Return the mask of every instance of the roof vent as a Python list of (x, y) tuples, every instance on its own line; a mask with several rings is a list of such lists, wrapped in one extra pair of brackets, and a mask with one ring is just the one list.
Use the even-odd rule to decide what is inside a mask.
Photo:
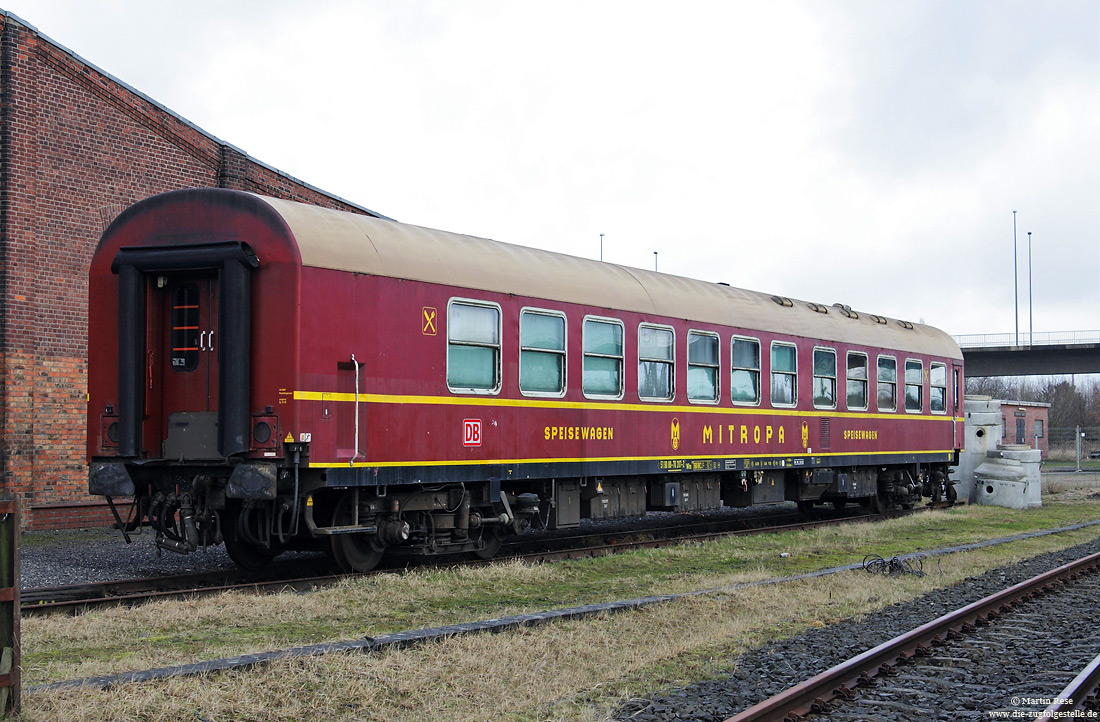
[(786, 307), (793, 307), (793, 303), (790, 298), (773, 295), (770, 299), (779, 305)]
[(898, 320), (897, 323), (904, 328), (910, 330), (914, 330), (914, 325), (910, 322), (902, 320)]
[(807, 305), (810, 309), (818, 313), (827, 314), (829, 310), (825, 306), (810, 301)]
[(852, 311), (851, 307), (845, 304), (839, 303), (834, 303), (834, 307), (838, 309), (841, 314), (849, 318), (854, 319), (858, 319), (859, 317), (858, 313)]
[(869, 318), (875, 322), (879, 324), (885, 325), (888, 320), (883, 317), (873, 314), (869, 314)]

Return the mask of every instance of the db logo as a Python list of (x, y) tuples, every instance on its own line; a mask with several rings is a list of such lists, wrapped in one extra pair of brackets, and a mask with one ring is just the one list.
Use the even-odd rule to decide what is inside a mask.
[(463, 445), (468, 447), (473, 446), (480, 446), (482, 442), (482, 427), (480, 419), (463, 419)]

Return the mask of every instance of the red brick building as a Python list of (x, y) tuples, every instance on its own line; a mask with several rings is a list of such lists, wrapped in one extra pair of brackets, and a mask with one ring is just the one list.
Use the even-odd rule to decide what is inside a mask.
[(244, 190), (362, 213), (377, 215), (271, 168), (205, 132), (143, 94), (89, 64), (8, 12), (0, 10), (0, 492), (18, 496), (27, 528), (38, 529), (107, 523), (106, 509), (86, 495), (85, 437), (87, 292), (88, 263), (101, 233), (122, 209), (148, 195), (186, 187), (213, 186)]
[(1032, 448), (1041, 450), (1043, 460), (1049, 457), (1048, 419), (1050, 404), (1041, 402), (1017, 401), (1002, 400), (1001, 407), (1003, 425), (1002, 444), (1024, 444)]

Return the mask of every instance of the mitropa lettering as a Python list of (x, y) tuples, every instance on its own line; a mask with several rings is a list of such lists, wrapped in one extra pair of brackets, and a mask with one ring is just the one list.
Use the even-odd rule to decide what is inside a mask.
[(704, 426), (702, 430), (702, 444), (747, 444), (751, 442), (755, 444), (775, 442), (781, 444), (785, 443), (785, 428), (781, 425), (776, 426), (768, 425), (745, 425), (729, 424), (731, 425)]
[(614, 427), (570, 426), (547, 426), (544, 430), (544, 440), (614, 440)]

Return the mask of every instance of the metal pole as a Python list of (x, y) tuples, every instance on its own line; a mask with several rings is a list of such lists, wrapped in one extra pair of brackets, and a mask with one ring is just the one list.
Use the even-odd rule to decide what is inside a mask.
[(1019, 347), (1019, 330), (1018, 307), (1018, 276), (1017, 253), (1016, 212), (1014, 209), (1013, 214), (1013, 227), (1014, 249), (1014, 302), (1015, 324), (1015, 345)]
[(1076, 468), (1076, 472), (1081, 472), (1082, 444), (1082, 433), (1081, 428), (1079, 425), (1075, 427), (1075, 446)]
[(603, 259), (603, 245), (604, 233), (600, 233), (600, 260), (602, 263)]
[(20, 617), (19, 512), (17, 499), (6, 495), (0, 502), (0, 715), (19, 714), (21, 705), (21, 668)]
[(655, 259), (654, 258), (655, 263), (654, 268), (656, 272), (657, 270), (657, 259), (658, 253), (659, 252), (655, 251), (653, 252)]
[(1028, 251), (1029, 287), (1029, 345), (1034, 345), (1033, 330), (1032, 299), (1032, 274), (1031, 251), (1031, 240), (1032, 232), (1028, 231)]

